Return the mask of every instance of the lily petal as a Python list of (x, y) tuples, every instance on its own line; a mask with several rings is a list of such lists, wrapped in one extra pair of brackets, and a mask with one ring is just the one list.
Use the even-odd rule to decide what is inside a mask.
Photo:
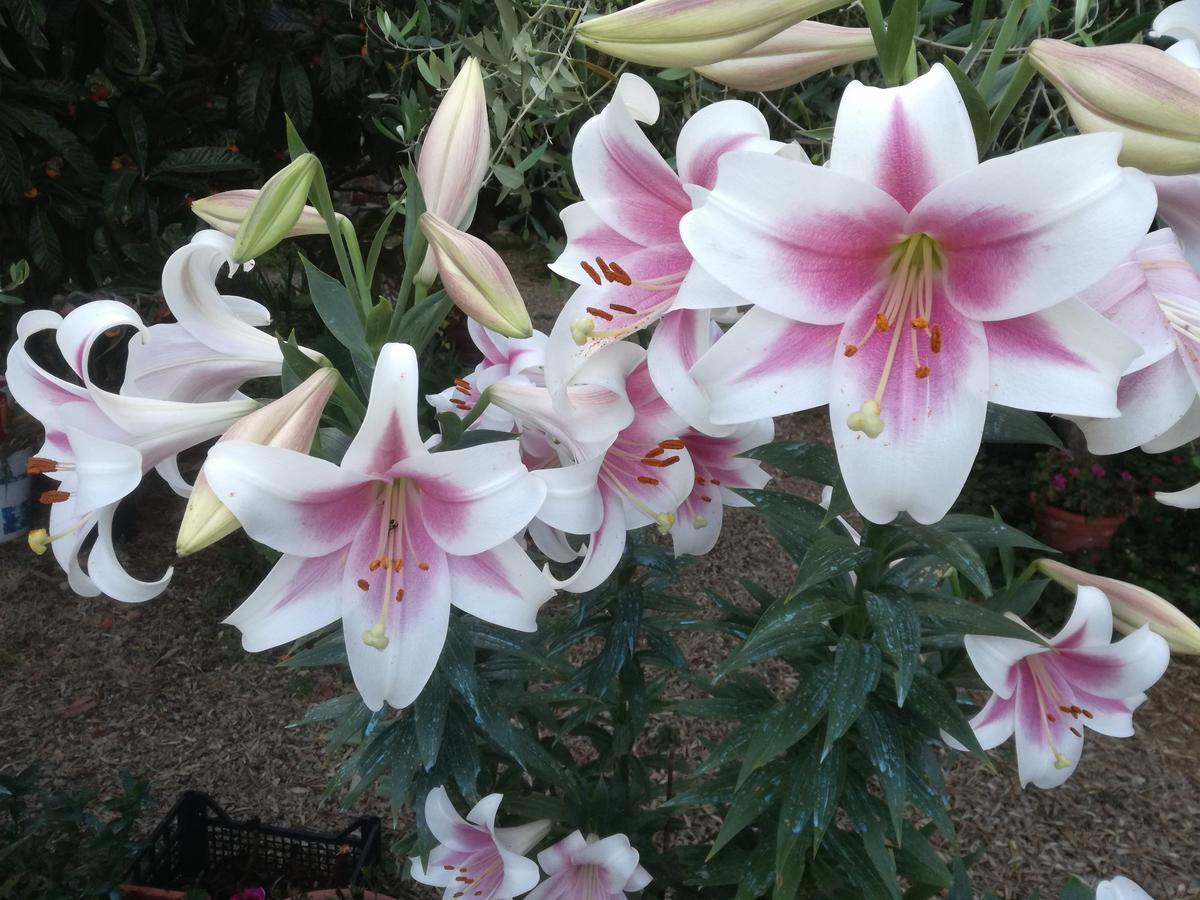
[(418, 367), (416, 356), (410, 345), (389, 342), (381, 350), (372, 379), (372, 389), (363, 423), (343, 457), (342, 467), (381, 476), (398, 462), (406, 458), (427, 455), (417, 423)]
[(685, 183), (710, 189), (716, 184), (718, 162), (724, 154), (737, 150), (772, 152), (782, 145), (770, 140), (768, 123), (762, 113), (751, 104), (738, 100), (727, 100), (714, 103), (700, 109), (685, 122), (680, 131), (677, 143), (676, 162), (681, 180)]
[(1151, 182), (1137, 170), (1118, 167), (1116, 160), (1122, 142), (1116, 134), (1093, 134), (1065, 138), (985, 161), (975, 169), (937, 187), (914, 208), (906, 230), (926, 233), (937, 240), (945, 258), (946, 297), (960, 312), (978, 321), (996, 321), (1043, 310), (1080, 292), (1131, 254), (1151, 224), (1157, 203)]
[(520, 631), (531, 632), (537, 630), (536, 615), (540, 607), (554, 595), (554, 591), (517, 541), (508, 540), (488, 551), (471, 556), (449, 556), (452, 604), (461, 610), (487, 622)]
[(241, 632), (243, 648), (250, 653), (267, 650), (296, 640), (338, 620), (341, 614), (341, 606), (338, 598), (343, 575), (345, 552), (339, 551), (325, 556), (309, 558), (286, 555), (279, 560), (256, 589), (222, 624), (235, 626)]
[(1089, 450), (1093, 453), (1103, 455), (1123, 452), (1161, 438), (1185, 417), (1197, 400), (1197, 390), (1184, 367), (1177, 357), (1171, 356), (1126, 376), (1121, 380), (1117, 395), (1119, 418), (1087, 420), (1079, 423), (1085, 433)]

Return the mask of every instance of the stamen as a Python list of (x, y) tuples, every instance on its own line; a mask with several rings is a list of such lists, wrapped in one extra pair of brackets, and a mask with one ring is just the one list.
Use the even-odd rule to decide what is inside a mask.
[(609, 307), (615, 311), (621, 313), (628, 315), (636, 315), (638, 311), (634, 308), (622, 304), (610, 303)]
[(700, 475), (696, 475), (695, 478), (696, 484), (700, 485), (704, 485), (706, 483), (706, 479)]
[(911, 327), (915, 329), (920, 330), (927, 328), (929, 324), (928, 320), (919, 316), (911, 319)]
[(653, 467), (664, 468), (679, 462), (680, 457), (676, 456), (672, 456), (665, 459), (649, 458), (644, 458), (640, 460), (642, 464)]
[(614, 316), (606, 311), (592, 306), (588, 306), (584, 310), (592, 315), (607, 321), (613, 321)]
[(921, 365), (916, 368), (915, 373), (916, 378), (921, 379), (927, 378), (930, 373), (930, 369), (928, 365)]
[(596, 256), (595, 261), (605, 279), (611, 282), (614, 280), (612, 270), (607, 262), (602, 257)]
[(857, 354), (859, 348), (856, 345), (847, 343), (844, 348), (843, 353), (846, 358), (852, 357)]
[(365, 592), (369, 591), (370, 587), (369, 582), (364, 579), (359, 579), (356, 583), (359, 589)]
[(384, 562), (382, 559), (376, 558), (368, 565), (368, 570), (371, 572), (377, 571)]
[(428, 563), (422, 562), (418, 562), (418, 568), (423, 571), (428, 571), (430, 567)]
[(589, 277), (593, 280), (596, 285), (602, 285), (602, 279), (598, 272), (586, 261), (581, 261), (580, 265)]
[(51, 490), (42, 493), (39, 498), (39, 502), (46, 505), (67, 501), (71, 495), (69, 492), (61, 490)]
[(398, 603), (403, 601), (404, 595), (404, 589), (402, 588), (397, 590), (395, 597), (395, 601)]
[(874, 320), (876, 329), (881, 332), (885, 332), (889, 330), (890, 324), (887, 317), (882, 313), (877, 313)]
[(701, 500), (705, 502), (711, 502), (711, 496), (707, 495), (701, 495)]
[(1071, 733), (1078, 737), (1082, 737), (1082, 733), (1076, 728), (1072, 726), (1069, 729)]
[(609, 262), (610, 273), (614, 281), (624, 286), (630, 286), (632, 283), (632, 279), (616, 261)]
[(59, 463), (51, 459), (39, 457), (30, 457), (26, 462), (26, 473), (31, 476), (41, 474), (56, 472), (59, 470)]
[(723, 483), (718, 479), (711, 479), (711, 484), (715, 486), (719, 486)]
[(662, 446), (658, 446), (646, 451), (647, 452), (643, 455), (648, 458), (653, 458), (662, 455), (665, 451)]
[(942, 335), (940, 326), (935, 324), (931, 326), (930, 333), (930, 348), (933, 353), (940, 353), (942, 346)]
[(403, 567), (404, 563), (403, 559), (399, 558), (393, 560), (393, 571), (397, 573), (401, 571)]
[(637, 480), (640, 483), (650, 485), (656, 485), (660, 484), (660, 480), (649, 476), (638, 476)]
[(660, 442), (658, 446), (662, 448), (671, 449), (685, 449), (685, 444), (682, 440), (676, 439), (668, 439)]

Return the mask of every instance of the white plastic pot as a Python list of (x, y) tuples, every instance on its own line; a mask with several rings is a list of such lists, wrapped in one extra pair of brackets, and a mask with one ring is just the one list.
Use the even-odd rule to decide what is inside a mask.
[(29, 449), (21, 449), (11, 453), (0, 459), (0, 543), (24, 536), (29, 528), (29, 504), (32, 480), (26, 473), (26, 462), (30, 456)]

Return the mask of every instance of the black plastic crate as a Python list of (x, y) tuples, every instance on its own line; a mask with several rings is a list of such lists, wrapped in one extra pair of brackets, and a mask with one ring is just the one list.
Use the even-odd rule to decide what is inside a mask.
[(153, 833), (127, 872), (125, 882), (148, 887), (182, 890), (197, 886), (219, 897), (244, 887), (261, 886), (271, 889), (309, 890), (350, 887), (358, 884), (364, 868), (380, 861), (380, 818), (360, 816), (338, 833), (321, 833), (260, 824), (258, 818), (243, 822), (233, 820), (207, 794), (187, 790)]

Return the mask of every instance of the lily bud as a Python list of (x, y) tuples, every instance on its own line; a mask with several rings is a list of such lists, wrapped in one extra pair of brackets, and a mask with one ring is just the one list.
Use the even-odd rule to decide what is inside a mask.
[[(191, 211), (215, 229), (231, 237), (235, 237), (260, 193), (259, 189), (241, 189), (218, 193), (192, 202)], [(290, 238), (329, 233), (324, 220), (316, 208), (305, 205), (302, 210), (300, 216), (286, 236)]]
[(576, 37), (586, 45), (620, 59), (662, 67), (697, 67), (719, 62), (746, 52), (798, 22), (843, 4), (846, 0), (645, 0), (618, 12), (583, 21), (576, 29)]
[(318, 171), (319, 163), (314, 155), (307, 153), (300, 156), (269, 179), (258, 193), (245, 218), (236, 231), (232, 255), (235, 262), (240, 263), (253, 259), (272, 248), (287, 237), (300, 220), (312, 181)]
[(1062, 92), (1074, 122), (1082, 133), (1115, 132), (1124, 137), (1119, 162), (1154, 174), (1166, 175), (1200, 172), (1200, 73), (1173, 56), (1146, 45), (1125, 44), (1087, 48), (1052, 39), (1035, 39), (1028, 54), (1035, 68)]
[[(456, 227), (465, 227), (487, 173), (491, 147), (486, 100), (481, 69), (477, 59), (468, 58), (444, 96), (429, 125), (419, 156), (417, 174), (426, 210)], [(426, 284), (431, 283), (436, 273), (431, 252), (426, 257), (416, 280)]]
[[(337, 383), (338, 373), (333, 368), (323, 367), (282, 397), (235, 422), (217, 442), (236, 439), (308, 453), (319, 424), (322, 412)], [(176, 548), (178, 555), (185, 556), (198, 552), (237, 530), (241, 524), (221, 502), (208, 484), (202, 467), (191, 493), (178, 534)]]
[(495, 250), (483, 241), (457, 229), (428, 211), (420, 217), (420, 225), (430, 245), (443, 286), (451, 299), (467, 316), (486, 328), (511, 338), (529, 338), (532, 334), (532, 323), (520, 293), (509, 271)]
[(712, 64), (696, 67), (695, 71), (712, 81), (732, 88), (751, 91), (767, 91), (792, 86), (810, 77), (836, 67), (873, 58), (876, 54), (875, 42), (869, 28), (852, 28), (804, 21), (796, 24), (743, 53)]
[(1063, 586), (1074, 591), (1081, 586), (1097, 587), (1108, 597), (1112, 609), (1115, 630), (1127, 635), (1148, 623), (1151, 630), (1165, 639), (1172, 652), (1183, 655), (1200, 655), (1200, 627), (1165, 599), (1150, 591), (1132, 584), (1086, 572), (1049, 559), (1040, 559), (1034, 565), (1040, 573)]

